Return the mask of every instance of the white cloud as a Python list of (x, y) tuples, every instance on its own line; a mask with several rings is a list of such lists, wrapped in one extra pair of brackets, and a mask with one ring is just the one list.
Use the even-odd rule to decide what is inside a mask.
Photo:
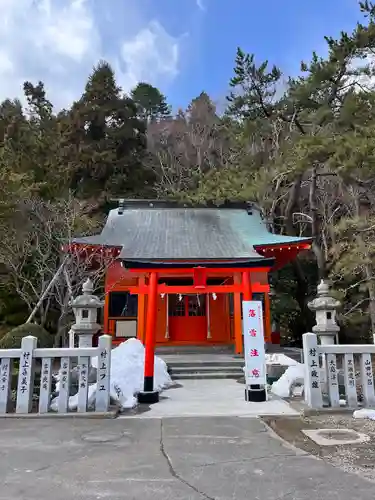
[(356, 90), (362, 91), (365, 90), (369, 91), (375, 89), (375, 59), (373, 54), (369, 52), (362, 58), (357, 58), (353, 59), (349, 67), (349, 69), (353, 74), (349, 77), (348, 82), (349, 83), (355, 84)]
[(158, 21), (151, 21), (147, 27), (142, 29), (130, 40), (123, 42), (121, 50), (121, 55), (126, 67), (126, 71), (122, 78), (122, 85), (127, 91), (131, 88), (139, 81), (145, 81), (149, 82), (154, 79), (163, 76), (173, 79), (178, 74), (179, 42), (165, 31)]
[[(100, 59), (108, 60), (117, 71), (119, 83), (126, 91), (140, 80), (146, 80), (155, 85), (161, 85), (173, 79), (178, 74), (179, 48), (181, 39), (172, 37), (157, 20), (148, 20), (140, 9), (138, 0), (109, 0), (100, 5), (94, 0), (0, 0), (0, 100), (6, 97), (20, 97), (22, 93), (22, 85), (25, 80), (37, 81), (41, 80), (45, 83), (49, 98), (57, 108), (70, 104), (72, 100), (80, 96), (86, 79), (92, 68)], [(115, 24), (114, 29), (113, 11), (121, 22)]]

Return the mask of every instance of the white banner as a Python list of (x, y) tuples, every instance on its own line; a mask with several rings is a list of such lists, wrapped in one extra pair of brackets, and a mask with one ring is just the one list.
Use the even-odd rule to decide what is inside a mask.
[(246, 385), (266, 385), (266, 371), (265, 348), (263, 320), (262, 301), (242, 301), (243, 318), (245, 361), (245, 373)]

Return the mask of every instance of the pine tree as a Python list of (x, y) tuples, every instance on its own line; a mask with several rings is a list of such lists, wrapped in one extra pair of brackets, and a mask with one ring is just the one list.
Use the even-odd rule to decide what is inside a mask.
[(144, 82), (140, 82), (131, 92), (131, 97), (137, 106), (138, 112), (138, 116), (143, 120), (147, 122), (156, 121), (170, 116), (171, 112), (170, 106), (167, 104), (166, 97), (156, 87)]
[(68, 118), (65, 122), (67, 147), (75, 143), (73, 155), (75, 167), (71, 187), (85, 196), (96, 195), (104, 196), (111, 195), (124, 195), (135, 190), (142, 190), (143, 183), (141, 161), (146, 146), (145, 133), (145, 124), (137, 117), (137, 107), (131, 98), (123, 95), (120, 88), (117, 84), (113, 70), (107, 62), (101, 62), (93, 71), (88, 80), (82, 98), (73, 106)]

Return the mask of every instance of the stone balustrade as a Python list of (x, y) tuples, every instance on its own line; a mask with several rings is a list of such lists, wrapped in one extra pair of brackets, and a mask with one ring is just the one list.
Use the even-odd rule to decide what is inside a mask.
[[(318, 336), (313, 333), (305, 333), (303, 337), (303, 348), (305, 371), (305, 401), (309, 407), (318, 409), (327, 406), (335, 408), (345, 405), (350, 408), (356, 408), (360, 405), (367, 407), (375, 407), (374, 380), (372, 358), (375, 354), (375, 345), (371, 344), (356, 345), (318, 344)], [(343, 384), (339, 384), (339, 377), (343, 373)]]
[[(23, 337), (21, 349), (0, 349), (0, 416), (12, 412), (19, 414), (28, 414), (32, 412), (42, 415), (50, 412), (52, 393), (53, 367), (59, 362), (58, 377), (57, 413), (68, 413), (72, 370), (73, 363), (77, 364), (78, 376), (78, 394), (77, 413), (88, 413), (89, 375), (90, 359), (97, 357), (97, 386), (94, 411), (100, 413), (108, 411), (110, 402), (110, 384), (111, 336), (104, 335), (99, 338), (98, 347), (62, 348), (37, 348), (37, 338), (31, 336)], [(40, 373), (40, 387), (37, 395), (39, 400), (37, 410), (33, 407), (36, 367)], [(18, 364), (18, 378), (16, 390), (12, 385), (15, 370)], [(12, 389), (16, 391), (15, 411), (12, 406)]]

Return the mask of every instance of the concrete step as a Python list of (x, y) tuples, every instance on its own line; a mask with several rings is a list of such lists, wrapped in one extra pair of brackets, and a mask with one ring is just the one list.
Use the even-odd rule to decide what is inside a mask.
[(172, 373), (185, 373), (192, 372), (190, 373), (209, 372), (237, 372), (242, 371), (242, 365), (222, 365), (218, 366), (214, 365), (209, 366), (205, 365), (191, 365), (179, 366), (173, 365), (168, 367)]
[(210, 361), (203, 360), (201, 361), (197, 360), (191, 361), (185, 360), (169, 362), (168, 360), (163, 358), (169, 367), (178, 368), (194, 367), (202, 369), (206, 367), (212, 367), (220, 369), (226, 367), (240, 367), (244, 366), (244, 360), (239, 359), (239, 360), (215, 361), (214, 360)]
[(199, 346), (160, 346), (156, 348), (156, 355), (168, 354), (175, 355), (203, 354), (208, 355), (227, 354), (229, 355), (234, 354), (234, 347), (231, 345), (219, 345)]
[(191, 379), (189, 380), (202, 379), (232, 379), (237, 380), (243, 377), (243, 372), (225, 372), (215, 371), (213, 372), (187, 373), (173, 375), (171, 374), (173, 380), (186, 380)]
[(213, 353), (203, 349), (198, 354), (197, 352), (190, 354), (186, 352), (178, 354), (168, 352), (160, 356), (167, 364), (171, 376), (173, 380), (192, 379), (239, 379), (243, 377), (243, 371), (244, 359), (241, 357), (235, 357), (233, 354), (220, 352)]

